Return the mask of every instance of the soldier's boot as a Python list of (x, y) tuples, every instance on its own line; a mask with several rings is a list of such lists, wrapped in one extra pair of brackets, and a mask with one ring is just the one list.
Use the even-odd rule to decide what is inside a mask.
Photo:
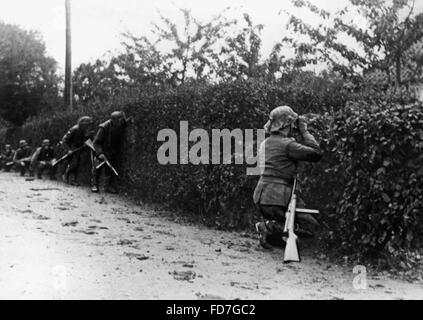
[(287, 235), (284, 231), (284, 224), (281, 222), (273, 220), (266, 220), (265, 224), (268, 230), (267, 243), (274, 247), (283, 248), (284, 248), (286, 244), (284, 239)]
[(65, 172), (62, 176), (63, 183), (64, 182), (67, 184), (69, 184), (69, 172), (68, 167)]
[(20, 176), (24, 176), (26, 171), (26, 169), (25, 164), (24, 166), (21, 162), (20, 167)]
[(78, 180), (76, 175), (72, 175), (74, 176), (70, 179), (69, 180), (69, 184), (71, 184), (73, 186), (80, 186), (80, 184)]
[(105, 180), (106, 183), (105, 192), (113, 194), (117, 194), (118, 192), (117, 188), (116, 188), (114, 180), (112, 176), (107, 176)]
[(93, 177), (91, 183), (91, 191), (94, 193), (99, 193), (100, 189), (99, 191), (99, 181), (98, 177)]
[(42, 166), (41, 164), (38, 168), (37, 174), (37, 178), (40, 179), (42, 179), (42, 174), (44, 170), (43, 164)]
[(99, 191), (100, 173), (101, 171), (95, 167), (96, 163), (94, 163), (93, 166), (91, 175), (91, 191), (94, 193), (98, 193), (100, 190)]
[(30, 163), (25, 163), (25, 166), (29, 173), (30, 178), (31, 177), (34, 177), (35, 176), (33, 168)]
[(106, 185), (105, 192), (113, 194), (117, 194), (118, 192), (117, 188), (116, 187), (112, 185), (108, 185), (107, 187)]
[(259, 242), (261, 246), (265, 249), (270, 250), (272, 249), (272, 246), (267, 242), (267, 238), (269, 233), (269, 231), (267, 227), (265, 222), (260, 222), (255, 224), (256, 232), (257, 232), (259, 236)]
[(49, 172), (49, 173), (50, 180), (54, 180), (52, 181), (56, 180), (56, 171), (54, 167), (50, 167)]

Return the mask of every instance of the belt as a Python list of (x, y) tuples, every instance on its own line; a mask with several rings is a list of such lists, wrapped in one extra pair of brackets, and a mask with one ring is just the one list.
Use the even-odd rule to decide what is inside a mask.
[(288, 186), (292, 186), (294, 182), (294, 179), (288, 179), (279, 177), (269, 176), (262, 176), (261, 178), (262, 182), (274, 183), (283, 184)]

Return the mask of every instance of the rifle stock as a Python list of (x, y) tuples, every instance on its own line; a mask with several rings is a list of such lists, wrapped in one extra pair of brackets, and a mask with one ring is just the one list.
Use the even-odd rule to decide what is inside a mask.
[(109, 166), (109, 168), (113, 171), (116, 176), (120, 176), (119, 175), (117, 171), (111, 164), (107, 159), (106, 157), (105, 159), (105, 163), (106, 161), (107, 166)]
[[(98, 169), (104, 165), (105, 164), (111, 169), (116, 176), (120, 176), (119, 175), (117, 171), (111, 164), (106, 157), (104, 157), (104, 161), (97, 166), (96, 165), (96, 169)], [(85, 143), (95, 154), (96, 152), (96, 151), (92, 141), (90, 140), (92, 139), (88, 139)]]
[(119, 176), (118, 173), (114, 167), (106, 160), (100, 163), (100, 164), (96, 166), (96, 169), (100, 169), (102, 166), (107, 165), (113, 172), (116, 176)]
[(52, 163), (53, 168), (62, 162), (70, 157), (77, 152), (78, 152), (83, 149), (86, 145), (85, 144), (80, 147), (74, 150), (73, 150), (71, 154), (66, 154), (66, 155), (62, 157), (57, 160), (54, 160)]
[(288, 234), (287, 240), (285, 237), (286, 245), (284, 253), (284, 263), (291, 262), (300, 262), (300, 257), (297, 242), (298, 238), (294, 231), (295, 225), (296, 203), (297, 201), (295, 192), (296, 186), (297, 181), (295, 180), (294, 184), (291, 198), (286, 215), (285, 227), (284, 232)]
[(96, 152), (95, 148), (91, 139), (89, 139), (85, 141), (84, 145), (89, 147), (95, 154)]
[(110, 163), (107, 159), (106, 157), (105, 160), (99, 164), (96, 168), (97, 169), (101, 168), (103, 165), (107, 165), (113, 172), (116, 176), (120, 176), (119, 175), (117, 171)]

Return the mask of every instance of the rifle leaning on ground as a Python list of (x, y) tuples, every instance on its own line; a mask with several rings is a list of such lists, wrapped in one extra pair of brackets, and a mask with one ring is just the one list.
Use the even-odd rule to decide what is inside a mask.
[(54, 167), (56, 166), (67, 159), (72, 156), (76, 153), (80, 151), (84, 148), (88, 146), (89, 148), (89, 145), (88, 145), (91, 140), (92, 139), (87, 139), (89, 140), (85, 141), (83, 145), (78, 148), (74, 150), (69, 154), (69, 153), (57, 160), (55, 160), (52, 162), (52, 166)]
[[(104, 154), (104, 160), (100, 164), (96, 166), (96, 169), (98, 169), (102, 167), (103, 165), (107, 165), (113, 172), (116, 176), (120, 176), (119, 175), (117, 171), (108, 160)], [(94, 146), (92, 142), (93, 141), (87, 141), (87, 145), (95, 154), (96, 152), (95, 148)]]
[(297, 240), (298, 238), (294, 231), (295, 225), (296, 204), (297, 200), (295, 190), (296, 192), (297, 179), (295, 179), (292, 191), (291, 199), (289, 203), (287, 212), (286, 213), (286, 217), (284, 231), (285, 236), (284, 239), (286, 241), (286, 245), (284, 253), (284, 262), (300, 262), (300, 257), (298, 249)]
[[(298, 246), (298, 237), (295, 233), (295, 225), (296, 214), (309, 215), (312, 217), (312, 215), (318, 215), (320, 211), (310, 209), (296, 208), (297, 202), (296, 189), (297, 183), (297, 179), (295, 179), (292, 191), (291, 199), (286, 214), (285, 226), (284, 231), (284, 240), (286, 241), (286, 245), (284, 255), (284, 263), (293, 262), (300, 262), (300, 256)], [(313, 217), (310, 221), (314, 224), (316, 224), (315, 220)], [(301, 220), (308, 221), (304, 216)]]

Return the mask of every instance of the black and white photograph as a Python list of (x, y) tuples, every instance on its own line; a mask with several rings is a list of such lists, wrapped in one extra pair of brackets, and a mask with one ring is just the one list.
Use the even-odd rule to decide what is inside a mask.
[(126, 300), (167, 302), (154, 312), (159, 317), (229, 317), (261, 315), (260, 303), (284, 300), (423, 300), (423, 0), (19, 0), (0, 0), (0, 300)]

